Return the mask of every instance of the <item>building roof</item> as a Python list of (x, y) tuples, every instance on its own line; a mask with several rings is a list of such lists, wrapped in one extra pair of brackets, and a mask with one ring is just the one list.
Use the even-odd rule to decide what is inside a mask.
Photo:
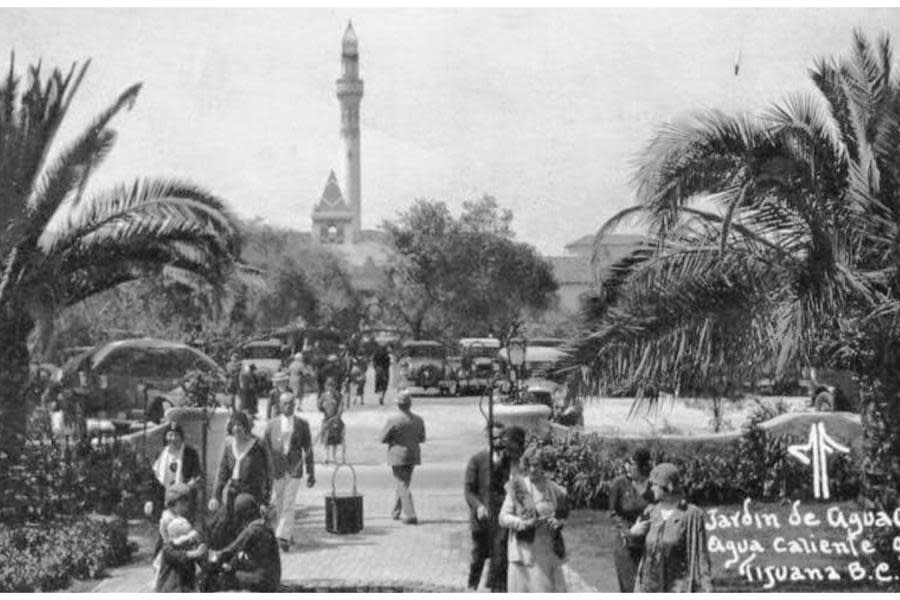
[[(619, 234), (613, 233), (606, 236), (603, 242), (604, 246), (619, 246), (623, 245), (630, 246), (639, 244), (647, 238), (638, 234)], [(579, 249), (586, 248), (593, 248), (594, 241), (596, 237), (596, 233), (591, 233), (583, 236), (571, 242), (564, 247), (568, 252), (575, 252)]]
[(546, 260), (551, 264), (555, 278), (560, 285), (573, 284), (594, 284), (594, 279), (590, 257), (580, 256), (565, 256), (563, 257), (546, 257)]
[(333, 169), (330, 173), (321, 197), (314, 209), (314, 213), (325, 212), (331, 213), (338, 212), (344, 212), (353, 213), (343, 196)]

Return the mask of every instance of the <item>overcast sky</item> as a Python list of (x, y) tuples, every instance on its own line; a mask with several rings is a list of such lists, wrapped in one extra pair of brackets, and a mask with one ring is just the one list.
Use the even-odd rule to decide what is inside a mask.
[[(47, 66), (92, 59), (91, 67), (60, 138), (67, 142), (128, 85), (141, 80), (145, 84), (135, 108), (114, 121), (120, 135), (117, 147), (95, 177), (94, 188), (146, 174), (194, 179), (228, 200), (238, 214), (302, 230), (310, 229), (310, 214), (332, 168), (341, 175), (340, 119), (334, 84), (340, 73), (340, 40), (350, 18), (358, 35), (365, 94), (362, 103), (362, 225), (372, 229), (419, 197), (446, 201), (455, 212), (463, 202), (489, 192), (514, 211), (517, 235), (547, 254), (558, 254), (567, 242), (597, 229), (605, 219), (632, 202), (632, 159), (659, 123), (699, 108), (753, 109), (810, 87), (805, 74), (815, 57), (849, 52), (853, 26), (875, 35), (888, 31), (900, 40), (900, 12), (896, 9), (634, 9), (410, 10), (340, 9), (160, 9), (0, 10), (0, 38), (15, 51), (19, 68), (41, 57)], [(741, 52), (739, 77), (733, 76), (737, 51)]]

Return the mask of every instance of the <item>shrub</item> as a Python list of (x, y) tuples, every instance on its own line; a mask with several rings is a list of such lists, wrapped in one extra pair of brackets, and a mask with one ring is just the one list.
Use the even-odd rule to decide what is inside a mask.
[(0, 526), (0, 592), (47, 592), (65, 588), (75, 579), (99, 578), (107, 568), (122, 565), (129, 561), (136, 548), (133, 543), (128, 542), (126, 530), (121, 521), (111, 523), (86, 519), (45, 521), (37, 524), (20, 525), (9, 528)]
[(0, 471), (5, 471), (4, 483), (0, 493), (0, 522), (9, 523), (77, 516), (91, 512), (136, 517), (142, 515), (142, 504), (153, 476), (148, 459), (128, 444), (115, 441), (93, 445), (86, 442), (72, 444), (53, 441), (28, 444), (19, 460), (15, 462), (0, 456)]
[[(750, 416), (743, 432), (736, 442), (709, 446), (682, 444), (668, 446), (663, 440), (648, 440), (645, 445), (650, 449), (655, 462), (671, 461), (681, 467), (686, 494), (689, 500), (699, 505), (737, 504), (749, 497), (759, 501), (776, 501), (784, 499), (813, 499), (813, 492), (808, 467), (788, 458), (788, 440), (779, 436), (772, 436), (759, 427), (760, 423), (786, 411), (785, 405), (760, 405)], [(623, 473), (635, 444), (624, 440), (608, 440), (595, 435), (572, 435), (564, 439), (557, 439), (550, 433), (543, 437), (531, 437), (529, 445), (541, 445), (549, 449), (556, 459), (557, 467), (552, 479), (567, 488), (573, 508), (608, 509), (608, 491), (613, 478)], [(830, 488), (833, 499), (842, 500), (857, 498), (860, 488), (860, 473), (857, 456), (836, 454), (829, 458)]]

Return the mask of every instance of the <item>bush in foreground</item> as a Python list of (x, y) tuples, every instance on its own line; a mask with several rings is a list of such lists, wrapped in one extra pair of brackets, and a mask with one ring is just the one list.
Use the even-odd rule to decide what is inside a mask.
[(102, 575), (106, 569), (127, 563), (135, 550), (134, 545), (128, 541), (126, 528), (122, 521), (106, 522), (83, 518), (76, 520), (49, 521), (10, 527), (0, 526), (0, 592), (47, 592), (63, 589), (70, 585), (74, 579), (95, 579)]

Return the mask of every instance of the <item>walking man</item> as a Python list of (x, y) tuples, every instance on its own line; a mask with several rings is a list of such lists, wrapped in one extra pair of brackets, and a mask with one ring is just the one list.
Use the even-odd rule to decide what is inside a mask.
[(492, 592), (503, 593), (507, 592), (507, 530), (499, 527), (498, 516), (506, 494), (505, 487), (511, 474), (516, 468), (525, 448), (525, 431), (519, 427), (511, 426), (494, 433), (494, 458), (490, 460), (488, 450), (479, 451), (470, 458), (465, 475), (465, 497), (470, 509), (470, 524), (473, 543), (468, 582), (468, 588), (472, 591), (478, 589), (485, 563), (490, 557), (486, 586)]
[(421, 417), (411, 412), (412, 395), (404, 389), (397, 398), (398, 413), (389, 418), (382, 432), (381, 442), (388, 445), (388, 462), (391, 467), (397, 484), (395, 505), (393, 511), (393, 519), (400, 520), (402, 512), (404, 524), (418, 524), (410, 488), (411, 478), (415, 466), (421, 463), (420, 445), (426, 441), (425, 425)]
[(282, 551), (287, 552), (293, 542), (292, 535), (294, 524), (294, 506), (299, 485), (304, 472), (304, 463), (307, 471), (307, 487), (315, 486), (314, 461), (309, 423), (294, 413), (294, 397), (290, 394), (284, 394), (279, 405), (281, 414), (273, 418), (267, 423), (264, 441), (271, 463), (271, 471), (274, 477), (272, 502), (275, 512), (276, 529), (275, 533)]

